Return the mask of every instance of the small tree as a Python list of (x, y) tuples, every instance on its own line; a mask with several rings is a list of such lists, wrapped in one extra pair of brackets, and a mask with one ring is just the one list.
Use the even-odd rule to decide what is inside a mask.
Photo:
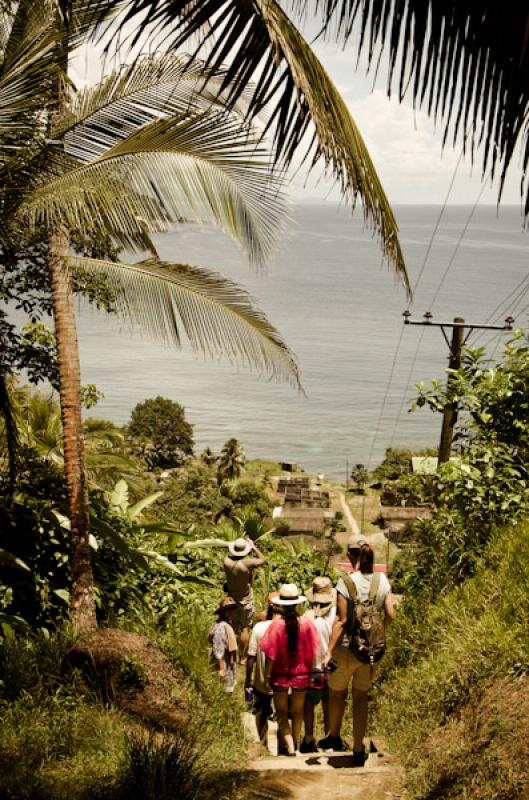
[(236, 438), (230, 438), (225, 444), (222, 449), (219, 459), (218, 474), (220, 484), (225, 480), (233, 480), (239, 478), (246, 461), (244, 451), (241, 445)]
[(185, 458), (192, 455), (194, 442), (192, 425), (186, 421), (183, 406), (169, 399), (159, 396), (153, 399), (149, 399), (136, 405), (131, 414), (131, 418), (128, 428), (128, 435), (136, 441), (136, 447), (146, 459), (149, 469), (156, 467), (172, 467), (180, 465)]
[(355, 483), (357, 488), (360, 493), (365, 493), (365, 487), (369, 479), (369, 472), (365, 466), (365, 465), (359, 463), (355, 465), (351, 472), (351, 480)]
[(211, 448), (206, 447), (203, 451), (200, 456), (201, 460), (205, 465), (209, 467), (213, 467), (217, 462), (217, 457)]

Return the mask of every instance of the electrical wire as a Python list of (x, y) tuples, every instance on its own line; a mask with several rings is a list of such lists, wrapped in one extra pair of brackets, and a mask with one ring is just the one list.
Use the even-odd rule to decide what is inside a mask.
[(401, 417), (409, 387), (412, 381), (413, 374), (425, 331), (425, 327), (422, 327), (418, 340), (414, 355), (408, 375), (405, 391), (402, 396), (401, 401), (397, 415), (395, 419), (389, 446), (393, 446), (399, 421)]
[(398, 356), (404, 332), (405, 325), (402, 325), (395, 352), (385, 392), (381, 406), (374, 434), (372, 440), (370, 451), (367, 463), (367, 469), (370, 469), (375, 446), (380, 430), (381, 424), (394, 375)]
[(451, 258), (450, 258), (436, 290), (430, 304), (430, 311), (432, 310), (447, 276), (453, 264), (457, 254), (480, 201), (486, 186), (487, 177), (483, 180), (481, 188), (470, 212), (453, 251)]
[(464, 154), (464, 144), (463, 145), (455, 169), (439, 214), (426, 251), (418, 276), (412, 289), (412, 300), (409, 305), (411, 306), (415, 295), (424, 272), (433, 244), (436, 235), (448, 203), (449, 198), (455, 182), (461, 161)]
[[(523, 298), (529, 290), (529, 276), (525, 275), (522, 279), (495, 307), (483, 324), (494, 324), (507, 313), (512, 313), (517, 307)], [(477, 334), (475, 341), (477, 341), (485, 335), (484, 330)], [(518, 313), (523, 313), (525, 308)]]

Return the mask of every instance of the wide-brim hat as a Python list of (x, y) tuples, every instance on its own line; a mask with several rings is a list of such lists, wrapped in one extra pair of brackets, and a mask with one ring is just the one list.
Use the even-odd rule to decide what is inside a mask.
[(311, 603), (320, 603), (326, 606), (322, 609), (314, 609), (315, 612), (326, 613), (328, 609), (325, 607), (330, 606), (336, 603), (336, 592), (329, 577), (319, 576), (313, 580), (312, 586), (306, 593), (307, 600)]
[(228, 548), (230, 554), (235, 557), (241, 558), (249, 554), (252, 549), (252, 544), (243, 538), (238, 538), (233, 541), (229, 543)]
[(237, 602), (233, 598), (229, 596), (225, 596), (221, 601), (218, 607), (214, 613), (217, 614), (221, 613), (224, 610), (228, 608), (237, 608)]
[(285, 606), (296, 605), (303, 602), (306, 602), (306, 597), (300, 594), (296, 584), (283, 584), (280, 588), (278, 597), (274, 599), (273, 604), (276, 605)]

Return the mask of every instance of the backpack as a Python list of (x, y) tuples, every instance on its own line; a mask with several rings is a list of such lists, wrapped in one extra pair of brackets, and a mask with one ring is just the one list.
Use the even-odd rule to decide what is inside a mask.
[(381, 659), (385, 651), (385, 639), (384, 614), (382, 610), (377, 609), (375, 602), (380, 582), (380, 573), (373, 573), (368, 599), (362, 603), (359, 598), (356, 585), (349, 574), (344, 577), (344, 581), (349, 593), (347, 613), (347, 631), (349, 638), (349, 646), (354, 655), (362, 662), (372, 666)]

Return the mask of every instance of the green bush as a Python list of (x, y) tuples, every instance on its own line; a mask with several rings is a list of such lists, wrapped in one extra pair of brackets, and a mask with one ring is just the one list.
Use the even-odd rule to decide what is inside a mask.
[[(428, 590), (407, 598), (396, 622), (389, 630), (390, 647), (382, 665), (383, 689), (378, 698), (378, 724), (382, 726), (394, 749), (402, 756), (409, 771), (409, 785), (413, 798), (437, 798), (429, 774), (429, 743), (450, 720), (457, 720), (469, 704), (475, 704), (488, 686), (501, 679), (529, 675), (529, 609), (526, 592), (529, 581), (529, 522), (516, 527), (504, 529), (491, 540), (476, 565), (474, 576), (450, 591), (427, 596)], [(460, 786), (459, 793), (445, 796), (464, 798), (472, 780), (472, 768), (467, 771), (467, 788)], [(450, 770), (450, 761), (449, 757), (439, 769)], [(481, 767), (483, 755), (474, 754)], [(522, 795), (510, 794), (504, 796), (514, 798)]]

